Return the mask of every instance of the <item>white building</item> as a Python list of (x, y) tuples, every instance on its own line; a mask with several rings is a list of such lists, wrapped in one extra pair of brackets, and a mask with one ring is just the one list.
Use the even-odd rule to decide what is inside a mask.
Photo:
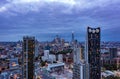
[(85, 73), (89, 73), (88, 72), (89, 67), (88, 64), (86, 64), (83, 58), (84, 56), (83, 57), (84, 54), (82, 50), (80, 49), (82, 48), (74, 48), (74, 59), (73, 72), (73, 79), (88, 79), (87, 76), (89, 76)]
[(46, 67), (47, 70), (52, 72), (57, 71), (63, 71), (64, 69), (64, 65), (66, 64), (62, 63), (55, 63), (51, 64), (48, 64), (47, 69)]
[(61, 54), (58, 55), (58, 60), (59, 62), (63, 62), (63, 55)]
[(49, 60), (49, 50), (44, 50), (44, 56), (42, 56), (42, 60), (45, 61), (45, 60)]
[(50, 54), (49, 57), (49, 59), (51, 62), (56, 61), (56, 56), (52, 54)]

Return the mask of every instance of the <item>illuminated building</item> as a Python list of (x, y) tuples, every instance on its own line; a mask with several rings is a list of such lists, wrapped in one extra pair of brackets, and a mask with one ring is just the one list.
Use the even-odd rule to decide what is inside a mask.
[(35, 38), (33, 37), (23, 37), (23, 55), (22, 53), (23, 59), (22, 72), (22, 74), (23, 78), (21, 79), (34, 79), (34, 59), (35, 45)]
[(87, 57), (88, 56), (89, 70), (89, 79), (101, 79), (101, 70), (100, 55), (100, 28), (99, 27), (97, 28), (92, 28), (88, 27), (87, 30), (87, 55), (88, 53)]

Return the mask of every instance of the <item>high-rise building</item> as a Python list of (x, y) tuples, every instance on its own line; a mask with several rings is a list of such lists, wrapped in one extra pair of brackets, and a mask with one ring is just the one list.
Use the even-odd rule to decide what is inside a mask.
[(81, 46), (80, 49), (80, 59), (81, 61), (85, 61), (85, 57), (84, 50), (84, 46)]
[(79, 48), (74, 48), (74, 59), (73, 72), (73, 79), (89, 79), (87, 77), (89, 76), (85, 73), (89, 73), (87, 72), (86, 72), (88, 67), (87, 66), (87, 65), (84, 60), (83, 57), (84, 57), (84, 53), (82, 52), (84, 52), (82, 48), (80, 47), (81, 48), (77, 47)]
[(117, 48), (109, 48), (110, 55), (110, 59), (112, 59), (116, 57), (117, 57)]
[(31, 37), (25, 36), (27, 37), (23, 37), (23, 54), (22, 55), (23, 59), (22, 63), (23, 61), (22, 68), (22, 74), (23, 78), (21, 79), (34, 79), (34, 59), (35, 45), (35, 37)]
[(39, 43), (36, 39), (35, 41), (35, 57), (38, 57), (39, 53)]
[(81, 63), (76, 64), (78, 63), (74, 63), (73, 68), (73, 79), (87, 79), (85, 78), (84, 77), (84, 72), (85, 64)]
[(74, 32), (72, 30), (72, 43), (74, 40)]
[(101, 70), (100, 55), (100, 28), (98, 27), (99, 28), (94, 28), (88, 27), (87, 30), (87, 54), (85, 54), (89, 57), (86, 57), (87, 61), (89, 64), (89, 79), (101, 79)]
[(74, 48), (74, 63), (80, 64), (78, 63), (80, 63), (80, 59), (81, 55), (80, 48)]

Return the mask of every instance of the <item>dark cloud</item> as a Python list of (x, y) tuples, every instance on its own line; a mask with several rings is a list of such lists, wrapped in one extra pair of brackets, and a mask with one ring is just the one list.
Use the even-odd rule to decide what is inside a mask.
[[(82, 2), (80, 3), (73, 4), (73, 2), (66, 4), (68, 3), (64, 3), (60, 2), (61, 3), (54, 2), (54, 5), (50, 2), (46, 4), (46, 2), (41, 3), (39, 6), (37, 3), (35, 7), (35, 4), (33, 2), (27, 3), (23, 1), (25, 0), (19, 0), (24, 2), (19, 3), (19, 1), (15, 3), (16, 0), (9, 0), (9, 3), (7, 3), (3, 1), (2, 4), (0, 8), (0, 35), (1, 33), (0, 39), (1, 37), (0, 41), (12, 41), (22, 40), (22, 37), (25, 35), (32, 35), (36, 36), (37, 39), (41, 41), (52, 40), (52, 38), (56, 36), (57, 34), (66, 39), (69, 40), (71, 39), (71, 32), (74, 31), (75, 31), (76, 40), (77, 39), (80, 41), (85, 41), (86, 28), (87, 26), (96, 27), (100, 26), (102, 30), (102, 40), (109, 41), (119, 41), (120, 37), (119, 34), (120, 22), (120, 5), (119, 7), (120, 1), (119, 1), (116, 0), (112, 2), (109, 1), (111, 0), (106, 0), (104, 1), (98, 0), (99, 4), (97, 6), (96, 2), (97, 3), (96, 1), (91, 2), (86, 0), (87, 1), (80, 0)], [(81, 3), (85, 4), (86, 1), (86, 5), (82, 6)], [(113, 33), (114, 31), (116, 34), (115, 36)], [(74, 1), (78, 1), (79, 3), (79, 0), (73, 0)], [(33, 0), (29, 0), (27, 1), (31, 1)]]

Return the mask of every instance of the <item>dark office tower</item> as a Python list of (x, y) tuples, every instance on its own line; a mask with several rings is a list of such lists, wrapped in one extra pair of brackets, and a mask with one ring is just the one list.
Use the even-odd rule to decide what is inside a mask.
[(23, 78), (21, 79), (34, 79), (34, 59), (35, 45), (35, 38), (34, 37), (30, 37), (26, 36), (27, 37), (23, 37), (23, 52), (22, 57), (23, 55), (23, 60), (22, 73)]
[(100, 28), (98, 27), (99, 28), (94, 28), (88, 27), (87, 30), (87, 50), (88, 56), (89, 70), (89, 79), (101, 79), (101, 71), (100, 56)]
[(117, 48), (109, 48), (110, 55), (110, 59), (112, 59), (116, 57), (117, 57)]

